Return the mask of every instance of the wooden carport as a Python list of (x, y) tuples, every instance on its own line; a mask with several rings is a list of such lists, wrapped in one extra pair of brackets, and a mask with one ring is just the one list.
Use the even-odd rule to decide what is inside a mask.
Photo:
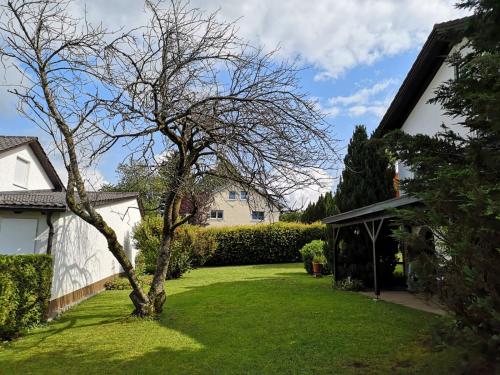
[(337, 243), (339, 233), (341, 228), (356, 225), (363, 224), (372, 242), (372, 250), (374, 277), (374, 293), (377, 299), (380, 294), (380, 289), (378, 283), (376, 248), (376, 241), (380, 232), (384, 220), (394, 217), (397, 213), (397, 209), (413, 205), (419, 204), (422, 200), (404, 195), (403, 196), (387, 200), (329, 217), (322, 220), (322, 222), (332, 227), (333, 235), (333, 272), (335, 279), (337, 275)]

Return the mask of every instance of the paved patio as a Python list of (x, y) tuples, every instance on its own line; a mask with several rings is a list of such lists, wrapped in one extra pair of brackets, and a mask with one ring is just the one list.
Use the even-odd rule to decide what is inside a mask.
[[(431, 300), (427, 300), (422, 296), (410, 293), (406, 291), (381, 291), (380, 294), (379, 299), (385, 301), (402, 305), (415, 309), (420, 310), (439, 315), (446, 315), (446, 311), (444, 310), (437, 304)], [(360, 293), (370, 298), (374, 298), (373, 292), (362, 292)]]

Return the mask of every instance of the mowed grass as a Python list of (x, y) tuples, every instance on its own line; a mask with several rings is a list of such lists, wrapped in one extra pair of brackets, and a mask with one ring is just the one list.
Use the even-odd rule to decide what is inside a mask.
[(367, 374), (410, 373), (441, 374), (455, 373), (459, 355), (451, 349), (437, 352), (427, 345), (429, 327), (436, 318), (430, 314), (381, 301), (377, 302), (356, 293), (332, 291), (330, 277), (318, 279), (308, 276), (299, 264), (287, 264), (199, 269), (186, 274), (182, 279), (167, 282), (168, 297), (164, 313), (159, 320), (145, 321), (129, 317), (132, 306), (128, 298), (129, 291), (107, 291), (84, 302), (45, 327), (34, 329), (25, 336), (0, 348), (0, 374), (293, 374)]

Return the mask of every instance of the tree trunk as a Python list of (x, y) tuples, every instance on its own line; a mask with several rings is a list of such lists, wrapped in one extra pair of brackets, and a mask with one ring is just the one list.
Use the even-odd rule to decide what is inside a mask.
[(90, 223), (104, 235), (108, 244), (108, 248), (123, 268), (124, 272), (130, 283), (133, 290), (129, 296), (134, 305), (135, 309), (133, 313), (134, 315), (142, 317), (153, 315), (153, 310), (151, 306), (149, 298), (143, 290), (140, 284), (132, 264), (128, 258), (122, 246), (118, 240), (115, 231), (106, 224), (100, 214), (95, 211), (94, 222)]
[(171, 245), (174, 237), (176, 226), (181, 224), (177, 221), (179, 217), (180, 207), (182, 198), (179, 192), (185, 178), (186, 170), (184, 163), (184, 158), (181, 158), (178, 165), (177, 172), (177, 179), (171, 190), (165, 199), (164, 222), (162, 234), (162, 239), (157, 260), (156, 269), (148, 296), (156, 314), (160, 314), (163, 310), (163, 306), (166, 300), (166, 295), (164, 285), (167, 275), (169, 263), (171, 255)]
[(169, 230), (168, 231), (164, 231), (161, 245), (159, 250), (159, 254), (157, 260), (156, 270), (154, 276), (149, 293), (149, 298), (156, 314), (163, 312), (163, 306), (166, 300), (166, 294), (164, 289), (164, 285), (167, 275), (170, 258), (171, 255), (170, 246), (172, 242), (173, 232)]

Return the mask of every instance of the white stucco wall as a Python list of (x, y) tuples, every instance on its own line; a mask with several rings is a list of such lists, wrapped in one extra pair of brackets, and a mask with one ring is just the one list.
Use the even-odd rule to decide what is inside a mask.
[[(242, 200), (239, 198), (239, 194), (242, 189), (236, 188), (230, 188), (221, 191), (215, 194), (213, 203), (210, 208), (209, 215), (211, 210), (224, 210), (224, 218), (221, 220), (208, 218), (208, 226), (216, 227), (242, 225), (251, 225), (277, 222), (279, 219), (279, 211), (275, 207), (272, 211), (261, 196), (250, 196), (249, 200)], [(264, 221), (252, 220), (251, 211), (264, 211)], [(234, 191), (238, 192), (238, 196), (236, 200), (229, 200), (229, 191)]]
[[(52, 254), (54, 261), (54, 270), (51, 299), (55, 299), (113, 275), (122, 272), (122, 268), (108, 250), (106, 240), (98, 231), (71, 212), (53, 213), (52, 220), (55, 232), (53, 240)], [(9, 211), (0, 211), (0, 254), (23, 254), (46, 253), (49, 229), (46, 220), (46, 215), (39, 212), (28, 212), (16, 213)], [(99, 207), (98, 211), (116, 232), (118, 239), (123, 246), (133, 264), (137, 253), (132, 241), (132, 233), (134, 226), (140, 222), (141, 218), (137, 200), (130, 199)]]
[[(24, 145), (4, 153), (0, 154), (0, 169), (2, 176), (0, 180), (0, 191), (26, 190), (30, 190), (53, 189), (54, 187), (34, 153), (29, 145)], [(29, 162), (29, 167), (28, 182), (27, 186), (19, 186), (14, 183), (15, 170), (16, 166), (16, 160), (18, 156)]]
[[(468, 130), (458, 123), (463, 120), (460, 118), (453, 118), (445, 114), (440, 104), (431, 104), (427, 102), (435, 96), (435, 92), (438, 87), (445, 82), (454, 78), (455, 73), (454, 68), (445, 61), (437, 72), (402, 126), (401, 130), (411, 135), (422, 134), (432, 136), (443, 130), (440, 126), (445, 125), (454, 131), (462, 135), (466, 135)], [(396, 166), (396, 170), (400, 180), (412, 177), (412, 172), (403, 163), (399, 162)], [(455, 46), (450, 53), (450, 55), (456, 52), (465, 42), (465, 40)]]
[[(54, 274), (52, 288), (51, 299), (55, 299), (122, 271), (121, 266), (108, 249), (106, 239), (94, 228), (75, 215), (69, 212), (65, 212), (56, 220), (55, 227), (54, 247), (52, 252), (54, 259)], [(98, 211), (106, 221), (116, 232), (118, 239), (125, 249), (133, 264), (138, 251), (133, 246), (132, 237), (133, 227), (142, 220), (136, 199), (131, 199), (100, 207)]]

